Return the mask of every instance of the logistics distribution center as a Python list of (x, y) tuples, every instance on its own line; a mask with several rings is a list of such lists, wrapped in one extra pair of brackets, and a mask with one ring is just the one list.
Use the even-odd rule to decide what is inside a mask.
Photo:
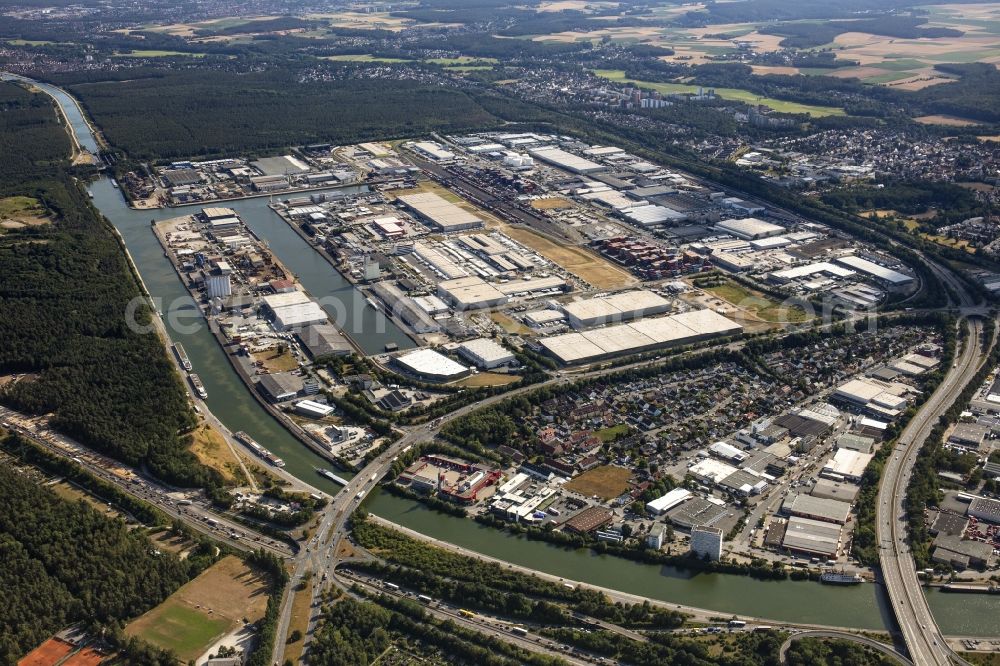
[(571, 364), (591, 362), (622, 354), (637, 353), (672, 346), (694, 343), (712, 338), (740, 333), (742, 326), (710, 310), (700, 310), (658, 318), (644, 319), (633, 323), (614, 325), (587, 331), (556, 335), (541, 339), (539, 343), (545, 351), (564, 364)]

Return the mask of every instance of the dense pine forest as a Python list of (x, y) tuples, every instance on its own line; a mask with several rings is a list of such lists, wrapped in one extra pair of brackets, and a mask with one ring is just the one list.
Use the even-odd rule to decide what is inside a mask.
[(73, 76), (61, 78), (114, 145), (135, 158), (172, 158), (275, 150), (289, 145), (322, 141), (349, 143), (399, 136), (413, 136), (432, 131), (451, 131), (488, 127), (498, 121), (464, 92), (413, 81), (349, 80), (299, 83), (296, 68), (280, 69), (242, 74), (217, 71), (150, 71), (149, 76), (123, 81), (103, 81), (71, 84)]
[[(48, 96), (30, 94), (10, 83), (0, 84), (0, 198), (21, 194), (36, 198), (49, 213), (50, 223), (0, 233), (0, 340), (0, 376), (24, 372), (27, 376), (0, 393), (0, 400), (12, 407), (35, 414), (52, 413), (55, 427), (93, 448), (133, 465), (142, 465), (157, 476), (179, 485), (200, 486), (218, 484), (218, 474), (200, 465), (188, 450), (185, 435), (195, 422), (182, 385), (157, 336), (131, 331), (125, 321), (126, 306), (141, 293), (120, 246), (108, 224), (99, 217), (65, 161), (71, 147)], [(151, 313), (141, 307), (137, 318), (147, 320)]]
[(14, 664), (18, 658), (54, 632), (81, 621), (91, 625), (118, 626), (156, 605), (196, 573), (204, 561), (197, 557), (182, 561), (170, 553), (154, 554), (151, 544), (141, 530), (131, 530), (120, 520), (107, 518), (85, 503), (65, 501), (18, 471), (2, 465), (0, 469), (0, 498), (4, 508), (0, 515), (0, 603), (0, 664)]

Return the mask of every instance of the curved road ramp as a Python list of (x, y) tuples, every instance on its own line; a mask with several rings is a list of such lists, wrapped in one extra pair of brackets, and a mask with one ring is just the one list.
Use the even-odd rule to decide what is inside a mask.
[(892, 647), (870, 638), (846, 632), (815, 630), (817, 631), (805, 631), (793, 634), (783, 643), (780, 649), (780, 664), (787, 664), (787, 653), (794, 641), (806, 638), (825, 638), (851, 641), (872, 648), (893, 659), (898, 663), (908, 666), (914, 666), (913, 662), (898, 652)]

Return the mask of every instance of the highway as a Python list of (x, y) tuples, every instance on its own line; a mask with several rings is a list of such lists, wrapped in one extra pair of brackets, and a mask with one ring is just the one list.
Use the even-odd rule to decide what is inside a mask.
[(130, 495), (155, 506), (168, 515), (183, 522), (194, 530), (239, 550), (247, 551), (262, 548), (282, 558), (293, 556), (292, 549), (286, 544), (256, 532), (250, 528), (211, 511), (201, 492), (180, 491), (146, 477), (138, 471), (96, 453), (79, 443), (51, 429), (44, 418), (26, 416), (4, 407), (0, 407), (0, 417), (7, 428), (16, 432), (52, 453), (71, 460), (95, 477), (114, 485)]
[(915, 564), (907, 544), (907, 526), (905, 509), (906, 491), (913, 467), (919, 456), (923, 444), (938, 421), (938, 417), (950, 406), (984, 361), (979, 338), (983, 328), (980, 318), (968, 318), (961, 320), (969, 334), (955, 362), (937, 389), (903, 430), (897, 447), (885, 464), (877, 501), (877, 535), (880, 565), (888, 596), (912, 661), (921, 666), (944, 666), (952, 664), (957, 657), (948, 646), (931, 612), (917, 576)]

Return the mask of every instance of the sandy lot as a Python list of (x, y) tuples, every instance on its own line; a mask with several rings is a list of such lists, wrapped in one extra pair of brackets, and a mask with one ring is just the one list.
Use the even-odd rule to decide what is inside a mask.
[(638, 280), (628, 272), (586, 249), (573, 246), (562, 246), (528, 229), (506, 226), (503, 231), (515, 240), (533, 249), (555, 263), (599, 289), (619, 287), (635, 284)]

